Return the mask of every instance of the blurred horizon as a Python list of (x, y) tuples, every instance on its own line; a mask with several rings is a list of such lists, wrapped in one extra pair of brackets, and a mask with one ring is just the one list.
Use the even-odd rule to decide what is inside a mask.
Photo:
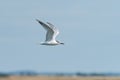
[(18, 71), (6, 72), (0, 72), (0, 77), (4, 77), (13, 76), (84, 76), (85, 77), (90, 76), (88, 77), (92, 76), (90, 77), (95, 76), (95, 77), (100, 76), (106, 76), (107, 78), (107, 76), (111, 77), (109, 76), (114, 77), (112, 76), (116, 77), (114, 76), (120, 76), (120, 72), (118, 73), (106, 72), (108, 73), (102, 72), (88, 72), (90, 73), (86, 72), (87, 73), (83, 72), (73, 72), (75, 73), (71, 72), (39, 72), (27, 70), (26, 71), (24, 70), (20, 70), (22, 71)]

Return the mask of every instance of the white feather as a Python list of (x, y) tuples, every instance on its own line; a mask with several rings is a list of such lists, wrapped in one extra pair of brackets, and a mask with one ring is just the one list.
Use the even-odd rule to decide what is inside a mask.
[(41, 21), (37, 19), (37, 20), (43, 27), (47, 32), (46, 35), (46, 39), (44, 43), (41, 44), (46, 45), (55, 45), (62, 44), (58, 41), (56, 41), (56, 38), (59, 33), (59, 30), (55, 27), (54, 26), (54, 25), (48, 22), (46, 23), (48, 24), (46, 24)]

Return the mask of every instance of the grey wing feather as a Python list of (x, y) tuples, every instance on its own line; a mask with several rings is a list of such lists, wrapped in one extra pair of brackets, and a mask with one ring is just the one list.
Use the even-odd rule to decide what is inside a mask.
[(54, 32), (48, 31), (47, 30), (46, 36), (46, 40), (44, 41), (51, 41), (53, 38)]
[(40, 23), (43, 27), (45, 30), (50, 30), (51, 29), (48, 25), (37, 19), (35, 20), (39, 22), (37, 23)]
[(48, 41), (55, 40), (56, 37), (59, 33), (58, 29), (54, 27), (55, 26), (50, 23), (48, 22), (47, 21), (48, 25), (39, 20), (37, 20), (43, 27), (44, 28), (47, 30), (46, 36), (46, 40), (44, 41)]
[(59, 34), (59, 30), (52, 24), (48, 22), (46, 23), (50, 26), (48, 27), (52, 27), (51, 28), (54, 32), (52, 37), (55, 41), (56, 36)]
[(58, 31), (58, 29), (52, 24), (48, 22), (47, 23), (49, 26), (50, 27), (55, 31)]
[(55, 29), (54, 25), (49, 22), (46, 23), (50, 25), (48, 26), (54, 27)]

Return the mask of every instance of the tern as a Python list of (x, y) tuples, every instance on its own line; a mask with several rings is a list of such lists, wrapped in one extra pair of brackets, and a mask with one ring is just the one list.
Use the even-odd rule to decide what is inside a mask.
[(40, 23), (47, 32), (46, 34), (46, 38), (45, 42), (42, 42), (41, 45), (46, 45), (53, 46), (63, 44), (65, 43), (62, 43), (57, 40), (56, 39), (57, 35), (58, 37), (59, 31), (55, 26), (54, 28), (54, 25), (48, 22), (46, 23), (48, 24), (41, 22), (43, 21), (41, 21), (37, 19), (35, 20), (39, 23)]

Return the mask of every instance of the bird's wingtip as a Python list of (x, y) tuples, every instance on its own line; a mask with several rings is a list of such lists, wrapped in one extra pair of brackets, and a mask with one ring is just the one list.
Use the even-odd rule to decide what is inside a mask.
[(39, 22), (38, 18), (37, 20), (36, 18), (35, 20)]

